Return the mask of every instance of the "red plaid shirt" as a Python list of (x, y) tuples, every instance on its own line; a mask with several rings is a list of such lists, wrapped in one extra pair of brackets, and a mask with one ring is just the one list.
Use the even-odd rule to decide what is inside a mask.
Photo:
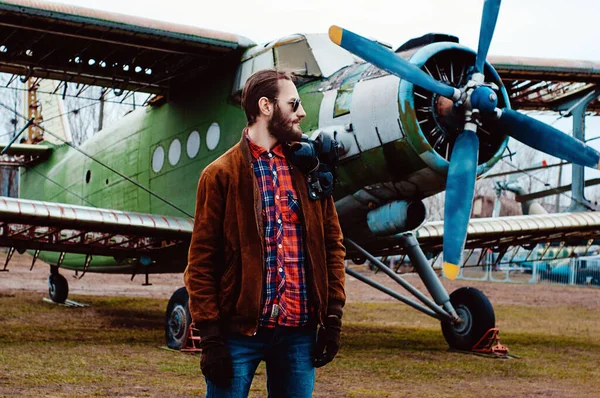
[(261, 327), (290, 326), (303, 326), (308, 322), (309, 308), (304, 264), (303, 235), (303, 225), (300, 218), (300, 205), (293, 183), (289, 165), (280, 144), (276, 145), (270, 152), (252, 142), (246, 131), (245, 135), (248, 141), (253, 158), (253, 168), (261, 192), (265, 245), (265, 265), (266, 269), (262, 300), (263, 308), (259, 323)]

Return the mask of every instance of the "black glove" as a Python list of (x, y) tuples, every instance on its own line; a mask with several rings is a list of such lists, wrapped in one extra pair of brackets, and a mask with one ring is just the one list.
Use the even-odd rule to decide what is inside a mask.
[(201, 339), (200, 346), (202, 350), (200, 367), (203, 375), (218, 388), (228, 388), (231, 384), (233, 377), (233, 369), (231, 356), (228, 348), (222, 337), (218, 336), (210, 336)]
[(319, 329), (315, 346), (313, 357), (313, 364), (316, 368), (324, 366), (333, 360), (339, 349), (340, 345), (340, 335), (342, 323), (340, 318), (335, 315), (329, 315), (324, 325)]

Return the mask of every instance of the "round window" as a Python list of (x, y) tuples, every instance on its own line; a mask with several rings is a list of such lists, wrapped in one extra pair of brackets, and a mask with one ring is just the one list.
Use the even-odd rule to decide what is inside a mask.
[(188, 157), (190, 158), (194, 158), (198, 153), (200, 148), (200, 135), (197, 130), (193, 130), (188, 137), (186, 148)]
[(218, 124), (219, 123), (212, 123), (207, 132), (206, 140), (207, 144), (207, 149), (212, 150), (216, 148), (219, 142), (220, 138), (220, 128)]
[(152, 158), (152, 167), (153, 171), (157, 173), (162, 169), (164, 162), (165, 155), (164, 150), (162, 146), (158, 146), (154, 151)]
[(168, 158), (169, 162), (172, 166), (175, 166), (178, 162), (180, 158), (181, 154), (181, 144), (180, 140), (176, 138), (172, 142), (169, 148)]

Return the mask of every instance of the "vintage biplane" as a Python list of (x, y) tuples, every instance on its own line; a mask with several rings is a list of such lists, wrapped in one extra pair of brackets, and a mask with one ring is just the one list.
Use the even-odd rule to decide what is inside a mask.
[[(476, 289), (462, 287), (449, 296), (424, 253), (443, 253), (443, 273), (451, 279), (457, 276), (464, 248), (514, 246), (553, 241), (586, 242), (596, 237), (600, 228), (600, 215), (590, 212), (469, 221), (475, 179), (492, 168), (504, 154), (510, 137), (571, 163), (597, 168), (600, 154), (578, 140), (512, 109), (565, 110), (576, 116), (582, 107), (597, 113), (600, 63), (500, 57), (486, 58), (498, 14), (500, 1), (485, 1), (478, 51), (463, 47), (455, 36), (431, 34), (408, 41), (396, 51), (335, 26), (328, 35), (295, 34), (261, 45), (236, 35), (35, 0), (4, 0), (0, 2), (0, 71), (29, 81), (30, 95), (34, 97), (40, 80), (59, 81), (53, 92), (60, 95), (68, 84), (103, 86), (103, 95), (123, 98), (138, 92), (153, 94), (144, 106), (101, 131), (79, 147), (34, 114), (19, 115), (30, 124), (25, 142), (5, 146), (7, 162), (20, 167), (20, 198), (0, 198), (0, 245), (10, 247), (6, 265), (14, 251), (32, 251), (33, 263), (39, 258), (50, 264), (49, 291), (55, 301), (66, 300), (69, 285), (58, 269), (137, 275), (183, 272), (185, 266), (192, 227), (196, 184), (202, 169), (238, 141), (246, 119), (238, 101), (246, 79), (258, 69), (276, 67), (291, 70), (298, 76), (298, 89), (307, 115), (301, 127), (312, 137), (330, 136), (339, 143), (338, 183), (334, 193), (350, 259), (368, 258), (380, 266), (376, 256), (406, 253), (433, 298), (426, 296), (385, 267), (380, 267), (420, 301), (399, 295), (349, 268), (348, 273), (388, 293), (440, 321), (449, 346), (469, 350), (496, 321), (489, 299)], [(167, 310), (165, 327), (168, 345), (177, 348), (183, 346), (190, 321), (184, 287), (172, 294)], [(423, 199), (446, 189), (445, 222), (427, 223)]]

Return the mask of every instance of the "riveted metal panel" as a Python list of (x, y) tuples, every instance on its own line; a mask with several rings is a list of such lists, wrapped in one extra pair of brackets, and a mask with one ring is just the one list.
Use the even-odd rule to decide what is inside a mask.
[(354, 130), (360, 149), (364, 151), (384, 144), (402, 138), (403, 136), (398, 123), (399, 118), (398, 103), (398, 88), (400, 79), (392, 75), (388, 75), (379, 78), (361, 81), (356, 84), (352, 98), (351, 110), (350, 114)]

